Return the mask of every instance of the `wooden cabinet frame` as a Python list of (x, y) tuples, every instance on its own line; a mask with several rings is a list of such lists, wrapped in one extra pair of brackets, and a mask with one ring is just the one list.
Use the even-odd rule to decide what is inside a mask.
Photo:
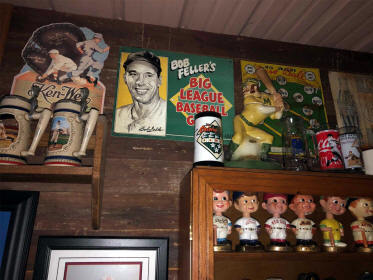
[[(181, 268), (180, 279), (188, 279), (197, 280), (214, 279), (214, 258), (239, 259), (247, 258), (260, 262), (263, 256), (267, 256), (262, 260), (279, 258), (278, 254), (286, 254), (290, 261), (299, 258), (299, 253), (274, 253), (268, 252), (248, 254), (242, 253), (213, 253), (213, 233), (212, 222), (205, 221), (212, 221), (212, 193), (214, 188), (218, 189), (252, 191), (259, 192), (274, 192), (291, 194), (302, 193), (314, 195), (367, 196), (373, 197), (373, 176), (369, 176), (354, 174), (347, 174), (312, 172), (296, 172), (242, 169), (236, 168), (202, 167), (198, 167), (193, 169), (183, 183), (181, 195), (181, 213), (182, 229), (189, 228), (189, 236), (181, 229)], [(326, 253), (316, 253), (312, 255), (304, 256), (306, 261), (322, 262), (335, 260), (334, 256)], [(354, 261), (363, 256), (357, 253), (345, 253), (345, 255), (338, 255), (345, 261)], [(372, 261), (372, 256), (362, 255)], [(189, 200), (189, 207), (187, 204), (186, 200)]]

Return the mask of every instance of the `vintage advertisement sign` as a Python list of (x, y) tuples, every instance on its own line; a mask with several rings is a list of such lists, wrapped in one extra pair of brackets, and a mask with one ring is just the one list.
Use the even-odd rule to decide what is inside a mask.
[(220, 113), (222, 117), (223, 135), (224, 140), (228, 142), (233, 133), (234, 103), (233, 61), (228, 59), (146, 49), (123, 47), (120, 52), (120, 59), (118, 72), (117, 93), (114, 108), (113, 135), (131, 137), (147, 137), (161, 139), (167, 139), (194, 142), (194, 114), (205, 111), (212, 111)]
[(11, 90), (11, 94), (23, 96), (29, 99), (32, 95), (31, 86), (36, 85), (41, 89), (38, 98), (38, 107), (52, 109), (54, 103), (61, 99), (70, 99), (78, 102), (82, 99), (81, 89), (86, 87), (89, 91), (89, 95), (87, 99), (88, 104), (87, 108), (95, 107), (103, 114), (103, 110), (105, 91), (105, 86), (99, 79), (100, 73), (104, 66), (104, 62), (108, 56), (110, 47), (105, 42), (102, 34), (96, 33), (85, 27), (78, 27), (70, 23), (54, 23), (41, 27), (35, 30), (22, 51), (22, 57), (26, 64), (22, 69), (20, 74), (15, 76)]
[[(285, 109), (283, 116), (287, 115), (291, 115), (304, 120), (305, 128), (316, 129), (327, 123), (327, 117), (324, 104), (324, 100), (320, 77), (319, 70), (315, 68), (309, 68), (272, 64), (250, 61), (241, 60), (241, 68), (242, 82), (244, 85), (249, 81), (254, 79), (259, 82), (259, 91), (264, 92), (269, 92), (264, 85), (255, 74), (255, 69), (262, 67), (265, 69), (277, 92), (280, 93), (284, 101)], [(267, 118), (263, 123), (258, 125), (259, 128), (274, 136), (273, 143), (271, 149), (272, 154), (282, 153), (282, 133), (286, 123), (281, 118), (280, 120)]]
[(338, 125), (340, 127), (352, 126), (359, 127), (362, 135), (362, 144), (367, 145), (373, 145), (373, 76), (336, 72), (329, 72), (329, 79), (334, 102)]

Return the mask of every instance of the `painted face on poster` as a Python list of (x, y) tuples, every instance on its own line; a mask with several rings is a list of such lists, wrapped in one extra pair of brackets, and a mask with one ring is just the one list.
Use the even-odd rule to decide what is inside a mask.
[(150, 135), (164, 136), (166, 132), (166, 124), (167, 102), (160, 97), (159, 89), (162, 83), (160, 59), (152, 53), (148, 51), (130, 53), (123, 65), (125, 71), (123, 78), (125, 84), (132, 98), (132, 103), (119, 107), (116, 111), (115, 124), (114, 131), (118, 133), (124, 133)]

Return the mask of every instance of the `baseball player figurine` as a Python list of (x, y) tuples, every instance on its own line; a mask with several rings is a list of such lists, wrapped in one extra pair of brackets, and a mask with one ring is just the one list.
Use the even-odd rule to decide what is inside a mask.
[(335, 196), (320, 196), (320, 204), (326, 214), (326, 218), (320, 222), (320, 230), (323, 231), (323, 237), (324, 241), (323, 246), (324, 250), (330, 252), (338, 252), (342, 251), (346, 248), (347, 244), (341, 241), (341, 237), (344, 236), (343, 224), (334, 219), (334, 215), (343, 215), (346, 211), (346, 199), (341, 197)]
[(103, 39), (103, 35), (99, 33), (95, 33), (93, 38), (82, 42), (78, 42), (76, 45), (77, 50), (82, 54), (79, 64), (78, 68), (74, 71), (70, 72), (65, 75), (61, 76), (61, 80), (63, 81), (69, 78), (71, 78), (73, 81), (79, 78), (80, 75), (87, 70), (86, 78), (87, 82), (97, 85), (98, 76), (104, 66), (103, 62), (99, 61), (95, 57), (95, 53), (104, 53), (109, 51), (110, 47), (100, 48), (99, 44)]
[(245, 84), (243, 89), (244, 101), (244, 108), (241, 114), (236, 115), (234, 119), (234, 134), (229, 145), (229, 149), (226, 154), (226, 160), (242, 160), (251, 158), (256, 159), (267, 160), (267, 156), (272, 144), (274, 136), (256, 126), (262, 123), (266, 118), (277, 119), (281, 119), (284, 106), (281, 95), (277, 93), (264, 69), (260, 67), (256, 69), (256, 74), (267, 87), (270, 93), (262, 92), (258, 92), (258, 81), (254, 79), (249, 79)]
[(61, 71), (66, 72), (70, 72), (76, 70), (77, 66), (74, 61), (67, 57), (60, 54), (58, 50), (54, 49), (52, 49), (48, 52), (51, 59), (51, 62), (45, 73), (42, 75), (37, 77), (37, 81), (41, 82), (45, 81), (51, 74), (52, 78), (52, 81), (57, 82), (59, 85), (61, 82), (58, 76), (60, 70)]
[(316, 252), (320, 250), (312, 238), (316, 230), (316, 226), (314, 222), (306, 217), (306, 216), (311, 214), (315, 211), (316, 205), (311, 195), (298, 194), (289, 198), (290, 203), (289, 208), (296, 214), (298, 218), (294, 220), (291, 224), (291, 226), (296, 237), (296, 246), (295, 250), (303, 252)]
[(231, 232), (232, 225), (231, 220), (222, 214), (229, 209), (233, 202), (229, 198), (229, 192), (225, 190), (213, 190), (213, 219), (214, 241), (214, 251), (231, 251), (232, 249), (231, 241), (226, 238)]
[(240, 240), (240, 244), (236, 246), (236, 251), (246, 252), (256, 250), (262, 250), (263, 246), (258, 239), (258, 233), (260, 229), (260, 223), (255, 219), (251, 217), (251, 213), (258, 211), (259, 201), (256, 193), (240, 192), (233, 192), (233, 202), (236, 209), (242, 213), (242, 217), (235, 222), (234, 226), (239, 234)]
[(270, 237), (270, 244), (267, 250), (272, 251), (291, 251), (292, 247), (290, 245), (286, 240), (287, 234), (287, 230), (290, 230), (290, 224), (285, 218), (281, 218), (281, 214), (285, 213), (287, 209), (287, 196), (283, 194), (269, 193), (265, 193), (263, 197), (263, 201), (262, 206), (268, 212), (274, 216), (265, 222), (265, 227)]
[(351, 212), (357, 219), (357, 220), (351, 223), (351, 227), (357, 251), (362, 252), (373, 253), (373, 224), (365, 219), (368, 217), (373, 216), (373, 200), (370, 198), (356, 198), (349, 200), (349, 206), (348, 208)]

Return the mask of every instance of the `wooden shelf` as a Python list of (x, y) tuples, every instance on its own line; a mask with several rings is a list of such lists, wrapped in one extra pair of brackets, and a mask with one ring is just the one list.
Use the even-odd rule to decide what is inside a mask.
[(215, 261), (262, 261), (285, 260), (292, 261), (301, 259), (308, 262), (313, 261), (335, 261), (336, 257), (337, 259), (346, 261), (350, 260), (354, 260), (358, 258), (364, 258), (364, 260), (368, 260), (373, 261), (373, 254), (361, 253), (353, 252), (333, 253), (321, 252), (313, 253), (291, 252), (252, 252), (247, 253), (231, 252), (220, 252), (218, 253), (214, 253), (214, 257)]
[(67, 167), (53, 166), (35, 165), (9, 166), (4, 165), (0, 167), (0, 174), (11, 175), (24, 175), (33, 178), (33, 176), (38, 175), (48, 176), (53, 175), (60, 175), (83, 176), (91, 176), (93, 167), (84, 166), (80, 167)]
[[(72, 183), (76, 183), (91, 184), (91, 206), (92, 226), (95, 230), (100, 228), (101, 212), (103, 187), (105, 150), (107, 130), (107, 121), (105, 115), (100, 115), (97, 121), (95, 132), (95, 135), (92, 135), (88, 149), (93, 151), (93, 162), (92, 166), (69, 167), (34, 165), (35, 164), (15, 166), (5, 165), (0, 165), (0, 181), (44, 182), (57, 183), (55, 182)], [(41, 141), (41, 146), (47, 146), (47, 141)]]
[(327, 195), (331, 193), (335, 195), (356, 196), (373, 196), (373, 176), (365, 175), (364, 174), (323, 172), (302, 172), (278, 170), (266, 170), (217, 167), (206, 167), (202, 166), (193, 169), (193, 173), (197, 174), (203, 178), (211, 185), (218, 185), (230, 190), (236, 190), (244, 185), (251, 186), (251, 189), (258, 192), (282, 192), (290, 194), (303, 193), (318, 195)]

